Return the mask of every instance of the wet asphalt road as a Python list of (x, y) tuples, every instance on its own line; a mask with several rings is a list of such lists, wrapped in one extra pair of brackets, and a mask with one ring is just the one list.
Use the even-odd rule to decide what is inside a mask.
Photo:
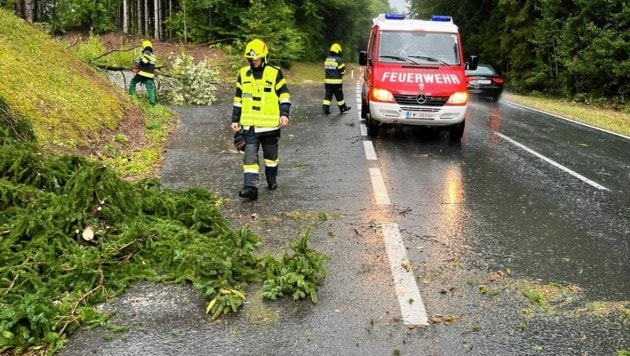
[[(160, 181), (172, 188), (203, 187), (229, 199), (222, 210), (235, 226), (250, 225), (262, 238), (261, 252), (281, 255), (302, 232), (310, 228), (311, 246), (332, 256), (326, 267), (329, 274), (320, 290), (319, 303), (282, 301), (262, 302), (258, 285), (246, 290), (249, 302), (240, 313), (212, 321), (204, 313), (205, 303), (187, 286), (141, 284), (101, 308), (116, 312), (113, 322), (129, 327), (127, 332), (115, 333), (102, 328), (77, 331), (59, 355), (390, 355), (396, 352), (405, 355), (614, 355), (617, 350), (630, 349), (629, 322), (617, 313), (601, 318), (584, 312), (591, 302), (618, 303), (630, 309), (630, 188), (630, 140), (527, 110), (506, 102), (475, 101), (461, 144), (449, 144), (446, 139), (408, 128), (383, 131), (377, 139), (368, 139), (359, 116), (355, 83), (348, 81), (345, 88), (346, 99), (353, 108), (348, 114), (320, 115), (323, 88), (318, 85), (291, 86), (293, 107), (290, 126), (281, 132), (279, 190), (271, 192), (262, 186), (258, 202), (243, 201), (235, 194), (242, 185), (241, 156), (232, 149), (229, 129), (231, 87), (213, 107), (176, 107), (182, 122), (168, 144)], [(429, 326), (406, 326), (396, 294), (398, 290), (384, 241), (384, 223), (397, 225), (420, 294)], [(522, 295), (528, 286), (579, 286), (579, 291), (541, 305), (531, 303)], [(390, 204), (377, 204), (370, 172), (380, 171)], [(527, 148), (606, 188), (599, 189), (522, 148)], [(324, 221), (312, 217), (323, 212), (330, 217)], [(375, 157), (367, 157), (366, 148), (374, 147)]]

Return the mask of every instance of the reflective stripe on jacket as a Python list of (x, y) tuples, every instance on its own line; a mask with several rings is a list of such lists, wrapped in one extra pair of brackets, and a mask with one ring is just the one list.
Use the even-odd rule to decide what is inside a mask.
[[(270, 128), (279, 126), (280, 110), (280, 103), (289, 103), (289, 93), (285, 92), (278, 95), (278, 90), (287, 84), (284, 78), (276, 82), (279, 72), (277, 68), (266, 64), (263, 70), (263, 76), (259, 79), (255, 79), (249, 66), (243, 67), (240, 71), (241, 82), (236, 84), (240, 87), (241, 93), (240, 103), (241, 109), (240, 122), (241, 126), (269, 127)], [(237, 104), (237, 98), (235, 98), (235, 104)]]
[(155, 66), (157, 58), (150, 50), (144, 50), (141, 57), (139, 59), (139, 63), (140, 71), (137, 73), (140, 75), (149, 78), (154, 78)]
[(326, 58), (324, 63), (325, 73), (325, 84), (342, 84), (342, 77), (345, 73), (345, 65), (340, 57), (336, 55), (331, 55)]

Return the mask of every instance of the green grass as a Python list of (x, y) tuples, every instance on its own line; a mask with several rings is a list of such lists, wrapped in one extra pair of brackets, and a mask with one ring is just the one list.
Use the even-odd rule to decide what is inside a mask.
[[(289, 70), (282, 70), (285, 74), (288, 83), (303, 84), (315, 83), (316, 84), (323, 84), (324, 80), (324, 75), (323, 58), (321, 62), (300, 62), (293, 64)], [(346, 63), (346, 71), (345, 80), (350, 79), (354, 70), (354, 77), (356, 80), (359, 76), (361, 67), (356, 63)]]
[[(85, 132), (115, 129), (118, 123), (124, 119), (126, 112), (132, 110), (132, 105), (122, 97), (121, 93), (100, 74), (84, 64), (76, 57), (68, 53), (66, 48), (46, 35), (2, 9), (0, 13), (0, 46), (0, 78), (0, 95), (4, 97), (10, 106), (32, 120), (39, 143), (66, 148), (82, 147), (88, 143), (85, 136)], [(91, 102), (98, 105), (85, 105)]]
[(604, 129), (623, 135), (630, 136), (630, 113), (623, 112), (595, 106), (571, 102), (565, 100), (533, 97), (504, 93), (503, 98), (519, 104), (532, 107), (547, 112), (580, 122)]
[[(152, 108), (144, 101), (129, 97), (123, 89), (110, 82), (103, 74), (82, 61), (80, 57), (93, 58), (105, 49), (95, 42), (99, 39), (93, 36), (85, 42), (73, 46), (55, 40), (38, 28), (30, 25), (4, 9), (0, 9), (0, 88), (0, 93), (13, 112), (29, 119), (39, 145), (49, 153), (78, 154), (106, 161), (126, 177), (141, 178), (154, 174), (161, 159), (161, 148), (175, 120), (174, 114), (165, 107)], [(121, 135), (133, 136), (121, 141)], [(145, 126), (158, 121), (160, 125)]]
[(324, 75), (323, 60), (322, 63), (306, 62), (298, 62), (293, 64), (289, 70), (282, 70), (286, 77), (287, 82), (290, 83), (300, 84), (305, 83), (323, 83), (324, 79)]

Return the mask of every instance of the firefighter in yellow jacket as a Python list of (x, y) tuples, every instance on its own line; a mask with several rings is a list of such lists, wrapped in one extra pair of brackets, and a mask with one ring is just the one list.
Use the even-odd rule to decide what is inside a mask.
[[(235, 134), (235, 143), (239, 149), (244, 148), (243, 168), (244, 174), (244, 187), (239, 192), (239, 196), (255, 201), (258, 197), (259, 157), (259, 149), (262, 147), (267, 186), (269, 190), (277, 190), (278, 158), (278, 149), (281, 129), (289, 124), (290, 94), (285, 80), (279, 68), (272, 66), (268, 63), (268, 49), (265, 43), (259, 39), (254, 39), (247, 44), (244, 55), (249, 60), (249, 65), (240, 69), (237, 79), (231, 121), (231, 128)], [(237, 137), (241, 137), (244, 142), (244, 146), (238, 143)]]
[(346, 67), (341, 58), (342, 48), (338, 43), (333, 43), (330, 48), (329, 55), (325, 60), (324, 64), (325, 76), (325, 93), (323, 101), (323, 113), (326, 115), (330, 114), (330, 108), (332, 97), (334, 95), (341, 114), (351, 109), (351, 107), (347, 106), (344, 99), (342, 79), (345, 73)]
[(155, 84), (154, 86), (155, 67), (157, 58), (154, 54), (151, 42), (145, 39), (141, 44), (142, 48), (142, 54), (138, 59), (134, 68), (135, 75), (132, 79), (128, 91), (129, 95), (133, 95), (136, 90), (137, 83), (143, 83), (145, 86), (150, 104), (155, 105), (156, 101)]

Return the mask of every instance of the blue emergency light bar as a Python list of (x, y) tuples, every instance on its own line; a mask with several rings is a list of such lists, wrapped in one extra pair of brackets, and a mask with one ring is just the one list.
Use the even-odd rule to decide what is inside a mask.
[(405, 19), (405, 15), (403, 14), (387, 13), (389, 14), (385, 14), (385, 19), (392, 20), (403, 20)]
[(431, 18), (432, 21), (443, 22), (452, 22), (452, 17), (447, 15), (432, 15)]

